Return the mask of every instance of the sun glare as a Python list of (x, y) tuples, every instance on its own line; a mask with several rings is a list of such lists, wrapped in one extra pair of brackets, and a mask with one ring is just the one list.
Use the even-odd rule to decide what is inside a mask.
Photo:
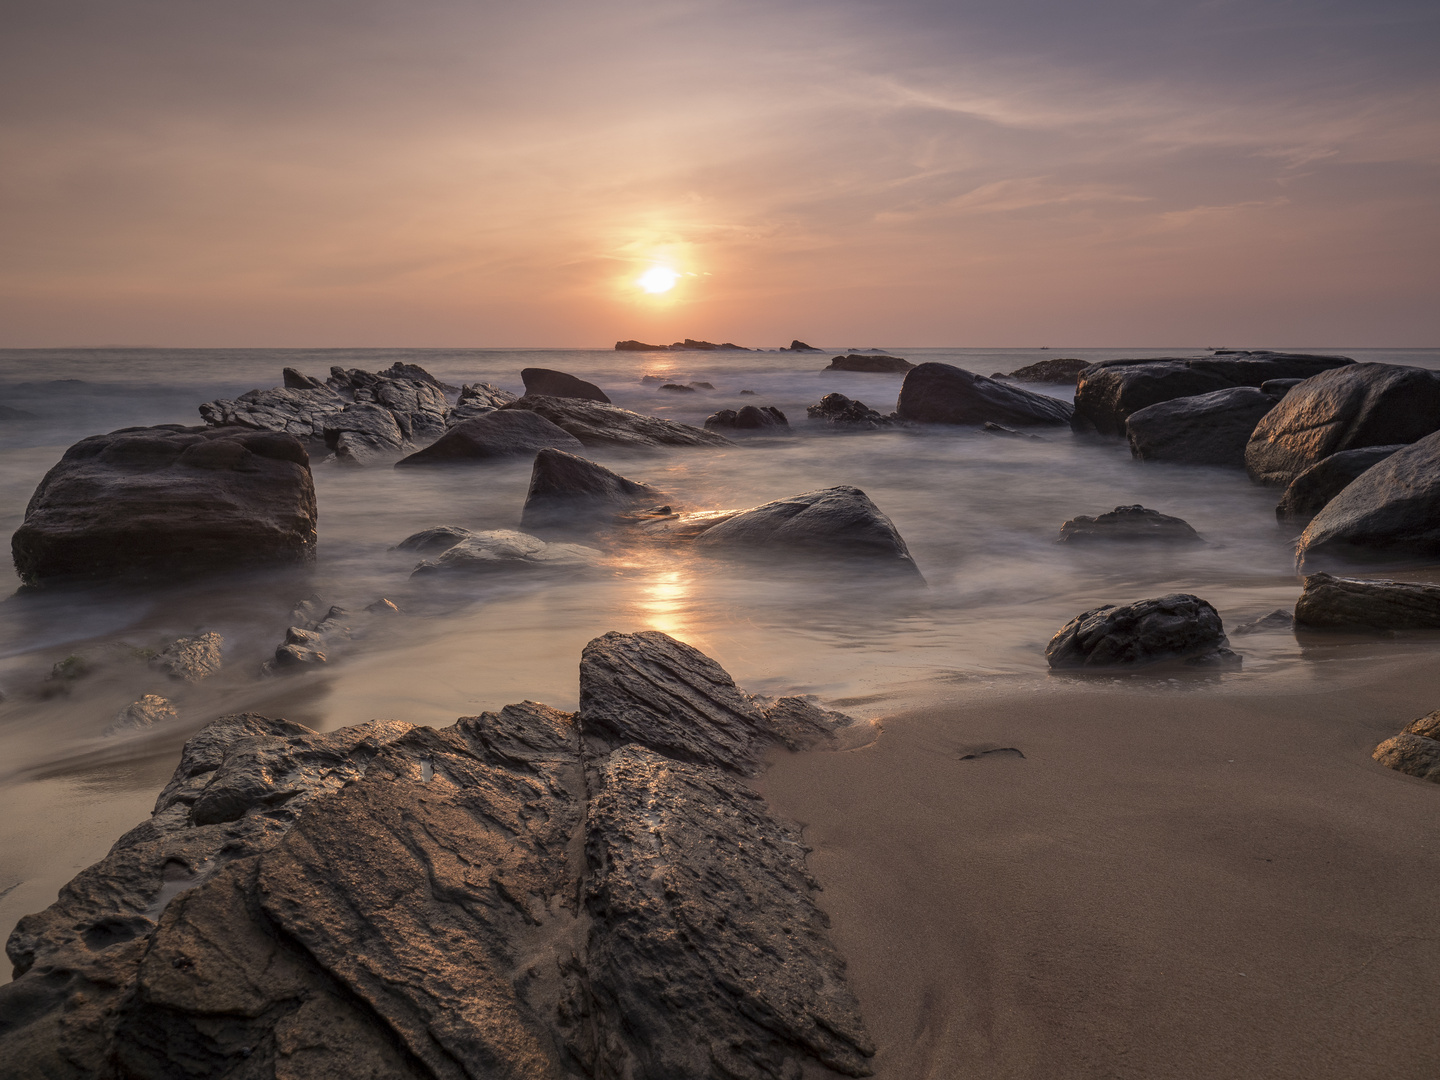
[(681, 275), (668, 267), (656, 266), (646, 271), (636, 280), (636, 284), (645, 292), (655, 294), (666, 292), (673, 288), (676, 282)]

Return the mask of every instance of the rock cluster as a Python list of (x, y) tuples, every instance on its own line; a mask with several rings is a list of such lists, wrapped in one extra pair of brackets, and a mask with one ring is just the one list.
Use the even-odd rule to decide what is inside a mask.
[(1006, 425), (1029, 426), (1069, 423), (1073, 409), (1069, 402), (996, 381), (952, 365), (928, 362), (915, 367), (907, 373), (899, 395), (896, 412), (897, 418), (911, 422), (980, 425), (988, 421)]
[(777, 408), (766, 406), (761, 407), (747, 405), (738, 410), (727, 409), (718, 411), (707, 418), (703, 426), (708, 430), (717, 430), (753, 431), (789, 427), (788, 420), (783, 412)]
[(516, 395), (487, 383), (465, 384), (461, 389), (455, 405), (450, 409), (444, 423), (448, 429), (466, 421), (489, 413), (515, 400)]
[(1178, 593), (1125, 605), (1106, 605), (1080, 614), (1059, 630), (1046, 647), (1045, 656), (1052, 669), (1134, 667), (1169, 660), (1182, 660), (1189, 664), (1224, 665), (1237, 664), (1240, 658), (1229, 649), (1221, 618), (1212, 605), (1195, 595)]
[(1135, 541), (1190, 544), (1204, 543), (1193, 527), (1181, 519), (1136, 504), (1117, 507), (1113, 510), (1094, 517), (1078, 516), (1065, 522), (1061, 526), (1057, 542), (1079, 544), (1094, 542)]
[(821, 420), (835, 427), (872, 430), (895, 425), (894, 415), (884, 415), (860, 402), (838, 393), (825, 394), (820, 402), (807, 407), (807, 416), (813, 419)]

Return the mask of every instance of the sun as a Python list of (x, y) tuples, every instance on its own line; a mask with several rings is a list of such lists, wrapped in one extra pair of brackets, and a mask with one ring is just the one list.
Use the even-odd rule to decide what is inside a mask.
[(672, 289), (681, 275), (672, 269), (662, 266), (656, 266), (647, 270), (636, 279), (636, 285), (644, 291), (653, 294), (663, 293)]

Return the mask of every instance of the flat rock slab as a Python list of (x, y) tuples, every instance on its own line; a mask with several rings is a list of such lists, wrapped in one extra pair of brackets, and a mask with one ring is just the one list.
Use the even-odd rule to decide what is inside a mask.
[(1367, 470), (1403, 448), (1404, 443), (1342, 451), (1322, 459), (1299, 474), (1290, 482), (1276, 507), (1277, 520), (1284, 524), (1306, 524), (1343, 490)]
[(534, 367), (522, 369), (521, 374), (526, 396), (538, 395), (594, 401), (608, 404), (612, 400), (596, 385), (564, 372)]
[(500, 408), (455, 425), (429, 446), (398, 461), (396, 467), (408, 467), (451, 464), (498, 459), (531, 454), (549, 447), (570, 451), (582, 450), (580, 442), (571, 435), (537, 413)]
[(1395, 630), (1440, 629), (1440, 585), (1381, 580), (1369, 580), (1339, 577), (1323, 572), (1309, 575), (1304, 579), (1304, 588), (1295, 608), (1296, 626), (1325, 629)]
[(1208, 664), (1235, 663), (1239, 659), (1229, 648), (1220, 616), (1213, 606), (1195, 595), (1178, 593), (1121, 606), (1108, 605), (1082, 613), (1057, 631), (1044, 652), (1052, 669), (1132, 667), (1181, 658), (1189, 663)]
[(1223, 389), (1196, 396), (1182, 397), (1146, 407), (1130, 414), (1126, 421), (1126, 433), (1133, 457), (1144, 461), (1162, 461), (1244, 468), (1247, 444), (1256, 425), (1277, 404), (1277, 399), (1256, 388), (1246, 386)]
[(1057, 542), (1079, 544), (1099, 542), (1151, 542), (1193, 544), (1204, 543), (1190, 524), (1180, 519), (1136, 504), (1117, 507), (1111, 511), (1094, 517), (1078, 516), (1063, 523)]
[(931, 362), (919, 365), (907, 373), (898, 398), (896, 415), (902, 420), (920, 423), (941, 423), (979, 426), (987, 422), (1020, 426), (1069, 424), (1074, 407), (1068, 402), (996, 381), (952, 365)]
[(612, 405), (593, 401), (529, 394), (503, 407), (498, 416), (508, 412), (532, 412), (567, 432), (585, 447), (721, 446), (732, 445), (723, 435), (689, 425), (638, 413)]

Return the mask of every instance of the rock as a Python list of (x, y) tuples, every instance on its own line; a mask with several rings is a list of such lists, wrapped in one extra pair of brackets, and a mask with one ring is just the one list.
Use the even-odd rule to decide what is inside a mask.
[(1282, 378), (1267, 380), (1259, 386), (1261, 391), (1278, 399), (1283, 397), (1295, 386), (1305, 381), (1301, 378)]
[(441, 381), (419, 365), (396, 361), (389, 368), (377, 373), (378, 378), (426, 383), (446, 394), (460, 393), (461, 388)]
[(748, 405), (738, 410), (720, 410), (706, 419), (703, 426), (708, 430), (721, 429), (747, 431), (789, 427), (785, 414), (776, 408), (767, 406), (763, 407)]
[(328, 389), (324, 381), (316, 378), (304, 375), (294, 368), (287, 367), (282, 370), (283, 387), (288, 389), (307, 390), (321, 390)]
[(221, 668), (223, 637), (215, 632), (207, 632), (195, 637), (181, 637), (166, 646), (150, 660), (150, 667), (163, 671), (172, 677), (190, 683), (198, 682), (218, 672)]
[(534, 536), (514, 530), (486, 530), (472, 533), (458, 543), (447, 548), (435, 560), (420, 562), (411, 575), (419, 577), (454, 572), (481, 573), (522, 567), (541, 568), (556, 571), (570, 571), (596, 568), (604, 562), (604, 556), (595, 549), (572, 543), (547, 543)]
[(673, 350), (688, 351), (751, 351), (732, 343), (718, 344), (686, 338), (682, 341), (672, 344), (669, 348)]
[(858, 400), (853, 400), (840, 393), (831, 393), (824, 396), (819, 403), (807, 407), (807, 415), (811, 418), (825, 421), (833, 426), (871, 430), (892, 426), (895, 422), (894, 417), (883, 415)]
[(1404, 447), (1405, 443), (1343, 451), (1322, 459), (1296, 476), (1287, 487), (1276, 508), (1277, 519), (1284, 524), (1306, 524), (1345, 488), (1371, 467)]
[(11, 542), (17, 572), (26, 585), (122, 578), (169, 581), (179, 576), (261, 566), (308, 565), (314, 560), (316, 540), (316, 501), (307, 452), (298, 440), (278, 433), (168, 426), (130, 428), (87, 438), (73, 445), (41, 481)]
[(516, 395), (487, 383), (467, 384), (461, 389), (457, 402), (446, 417), (445, 423), (447, 430), (463, 422), (487, 414), (516, 399)]
[(1113, 510), (1095, 517), (1081, 516), (1068, 520), (1062, 524), (1057, 542), (1068, 543), (1110, 542), (1115, 541), (1127, 542), (1134, 541), (1199, 544), (1203, 542), (1192, 526), (1181, 519), (1136, 504), (1117, 507)]
[(1349, 358), (1280, 353), (1232, 351), (1208, 358), (1168, 358), (1107, 360), (1090, 365), (1078, 377), (1072, 426), (1079, 431), (1124, 437), (1126, 418), (1140, 409), (1176, 398), (1196, 396), (1237, 386), (1260, 387), (1264, 382), (1280, 378), (1306, 378), (1332, 368), (1354, 365)]
[(1108, 605), (1087, 611), (1071, 620), (1052, 638), (1044, 653), (1052, 669), (1131, 667), (1180, 658), (1191, 664), (1237, 664), (1240, 658), (1230, 650), (1220, 617), (1212, 605), (1194, 595), (1178, 593), (1121, 606)]
[(396, 414), (383, 406), (371, 403), (349, 405), (328, 420), (323, 430), (323, 436), (326, 446), (334, 451), (338, 460), (351, 464), (364, 465), (402, 453), (411, 444), (397, 422)]
[(1440, 783), (1440, 742), (1435, 739), (1408, 733), (1402, 733), (1379, 744), (1372, 755), (1372, 759), (1387, 767), (1424, 780)]
[[(272, 660), (263, 666), (264, 673), (273, 674), (278, 671), (328, 663), (337, 647), (352, 637), (351, 617), (349, 612), (337, 606), (331, 606), (323, 618), (310, 620), (307, 625), (289, 626), (282, 642), (276, 649)], [(305, 604), (295, 614), (300, 615), (312, 605)]]
[[(730, 441), (717, 433), (601, 403), (535, 395), (527, 395), (503, 408), (496, 416), (511, 412), (532, 412), (569, 433), (583, 446), (595, 447), (715, 446), (731, 445)], [(557, 446), (561, 449), (572, 450), (570, 446)]]
[(541, 395), (558, 398), (570, 398), (594, 401), (607, 404), (611, 401), (602, 390), (594, 384), (563, 372), (540, 368), (526, 368), (521, 371), (526, 396)]
[(211, 427), (242, 427), (260, 431), (283, 432), (301, 440), (323, 443), (324, 426), (346, 408), (347, 401), (327, 385), (304, 376), (307, 386), (291, 386), (288, 380), (286, 387), (263, 391), (252, 391), (238, 399), (222, 399), (205, 403), (199, 406), (200, 417)]
[(1440, 373), (1403, 365), (1359, 364), (1322, 372), (1291, 390), (1255, 430), (1246, 451), (1246, 466), (1253, 480), (1263, 484), (1286, 485), (1307, 468), (1337, 452), (1365, 447), (1414, 443), (1440, 428)]
[(1073, 407), (1068, 402), (1001, 383), (948, 364), (926, 362), (909, 371), (901, 388), (896, 413), (899, 419), (913, 422), (981, 425), (988, 421), (1018, 426), (1057, 425), (1069, 422)]
[(1297, 546), (1297, 562), (1303, 567), (1319, 559), (1354, 558), (1377, 559), (1433, 555), (1440, 551), (1440, 431), (1395, 451), (1363, 472), (1324, 506), (1303, 531)]
[(652, 345), (631, 339), (631, 340), (618, 341), (615, 346), (616, 351), (664, 351), (669, 347), (662, 345)]
[(1015, 381), (1059, 385), (1076, 385), (1079, 373), (1089, 366), (1089, 362), (1081, 359), (1063, 358), (1050, 358), (1021, 368), (1006, 375), (996, 374), (991, 378), (1007, 378)]
[(696, 392), (696, 388), (688, 385), (673, 383), (664, 383), (659, 389), (673, 392), (690, 393)]
[(645, 484), (632, 481), (592, 461), (554, 449), (545, 449), (537, 453), (521, 518), (521, 527), (530, 528), (583, 523), (584, 519), (609, 514), (663, 498), (663, 493)]
[(1244, 468), (1246, 445), (1256, 425), (1276, 404), (1276, 399), (1254, 387), (1239, 386), (1195, 396), (1176, 398), (1140, 409), (1130, 414), (1126, 421), (1126, 432), (1133, 457), (1145, 461), (1165, 461)]
[(449, 548), (472, 535), (471, 530), (453, 526), (441, 526), (424, 530), (414, 534), (403, 540), (392, 549), (426, 555), (436, 554)]
[(547, 447), (575, 451), (583, 448), (579, 441), (537, 412), (501, 408), (456, 425), (430, 445), (398, 461), (396, 468), (451, 464), (532, 454)]
[(121, 710), (103, 733), (107, 737), (138, 730), (148, 729), (158, 723), (175, 719), (177, 714), (173, 705), (165, 698), (154, 694), (146, 694), (139, 700)]
[(1010, 438), (1044, 441), (1039, 436), (1018, 431), (993, 422), (988, 421), (981, 426), (981, 430), (989, 434)]
[(1294, 618), (1292, 610), (1282, 609), (1276, 609), (1262, 616), (1234, 628), (1231, 633), (1237, 635), (1246, 634), (1268, 630), (1289, 630), (1294, 628)]
[(795, 338), (787, 348), (783, 348), (778, 351), (805, 352), (818, 352), (823, 351)]
[(1440, 585), (1382, 580), (1367, 580), (1338, 577), (1321, 572), (1305, 576), (1303, 591), (1295, 606), (1294, 619), (1296, 626), (1321, 629), (1386, 630), (1440, 629)]
[(747, 396), (745, 395), (753, 396), (757, 394), (757, 392), (753, 390), (743, 389), (739, 392), (741, 396)]
[(699, 390), (715, 390), (714, 385), (706, 381), (693, 381), (685, 385), (692, 389)]
[(902, 373), (913, 369), (915, 365), (901, 358), (885, 355), (848, 354), (834, 357), (825, 370), (833, 370), (878, 373)]

